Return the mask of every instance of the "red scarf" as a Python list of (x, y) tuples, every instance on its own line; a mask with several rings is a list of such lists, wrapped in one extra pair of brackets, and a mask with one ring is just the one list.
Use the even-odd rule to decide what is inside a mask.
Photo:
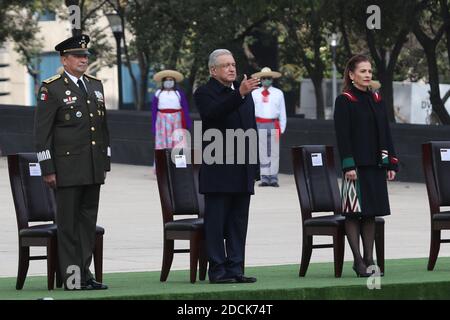
[(261, 93), (263, 97), (262, 100), (263, 103), (268, 103), (269, 101), (269, 97), (268, 97), (270, 93), (267, 89), (264, 89)]

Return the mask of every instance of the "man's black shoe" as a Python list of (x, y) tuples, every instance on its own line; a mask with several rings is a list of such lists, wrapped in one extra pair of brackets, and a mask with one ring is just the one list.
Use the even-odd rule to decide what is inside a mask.
[(247, 277), (243, 275), (238, 275), (240, 276), (236, 276), (235, 279), (238, 283), (253, 283), (257, 281), (258, 280), (254, 277)]
[(237, 283), (237, 280), (234, 278), (220, 278), (216, 279), (210, 279), (210, 283), (213, 284), (224, 284)]
[(270, 186), (275, 187), (279, 187), (279, 184), (276, 182), (272, 183), (271, 182)]
[(93, 279), (91, 279), (86, 281), (86, 285), (81, 287), (82, 290), (104, 290), (108, 289), (108, 286), (99, 282), (98, 282)]
[(258, 185), (261, 187), (269, 186), (270, 184), (266, 182), (262, 182)]

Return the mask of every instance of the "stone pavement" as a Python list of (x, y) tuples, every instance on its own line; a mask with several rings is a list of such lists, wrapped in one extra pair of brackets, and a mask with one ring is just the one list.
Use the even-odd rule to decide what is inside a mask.
[[(160, 270), (162, 255), (162, 217), (156, 180), (151, 167), (117, 164), (113, 164), (106, 183), (102, 188), (98, 224), (105, 228), (104, 251), (104, 272), (144, 271)], [(299, 264), (301, 255), (301, 223), (300, 210), (293, 175), (280, 175), (280, 188), (256, 188), (256, 193), (251, 202), (246, 254), (246, 266), (287, 264)], [(390, 182), (389, 187), (392, 216), (386, 217), (386, 258), (428, 257), (430, 233), (429, 209), (425, 185), (417, 183)], [(13, 202), (10, 189), (6, 158), (2, 157), (0, 161), (0, 260), (0, 277), (16, 276), (18, 255), (17, 230)], [(315, 249), (310, 262), (320, 262), (333, 261), (332, 249)], [(175, 254), (172, 269), (189, 269), (188, 254)], [(46, 274), (46, 266), (44, 261), (30, 261), (29, 275)], [(441, 256), (449, 256), (450, 246), (442, 245)], [(345, 260), (352, 260), (350, 248), (346, 243)], [(331, 242), (331, 237), (321, 237), (317, 243)], [(44, 254), (43, 250), (36, 248), (31, 254)], [(178, 247), (187, 247), (188, 241), (180, 241)], [(449, 236), (444, 231), (442, 236)]]

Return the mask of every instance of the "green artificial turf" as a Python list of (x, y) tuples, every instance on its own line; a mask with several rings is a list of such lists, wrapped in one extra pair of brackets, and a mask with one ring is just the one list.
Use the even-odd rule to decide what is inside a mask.
[(19, 291), (15, 289), (15, 278), (0, 278), (0, 299), (37, 299), (47, 297), (58, 299), (268, 299), (272, 300), (283, 299), (450, 299), (450, 258), (440, 257), (434, 271), (426, 271), (427, 258), (390, 260), (386, 260), (386, 274), (381, 279), (381, 290), (368, 290), (367, 285), (367, 279), (357, 278), (351, 267), (351, 262), (345, 262), (342, 278), (334, 278), (333, 263), (311, 263), (305, 278), (298, 277), (299, 265), (290, 265), (255, 267), (246, 267), (246, 274), (257, 277), (258, 281), (253, 284), (211, 284), (207, 281), (199, 281), (194, 284), (189, 283), (189, 274), (187, 270), (171, 271), (167, 282), (161, 283), (159, 279), (159, 272), (144, 272), (114, 273), (104, 274), (104, 283), (108, 284), (110, 290), (69, 292), (61, 289), (50, 291), (46, 290), (47, 281), (45, 276), (27, 277), (24, 288)]

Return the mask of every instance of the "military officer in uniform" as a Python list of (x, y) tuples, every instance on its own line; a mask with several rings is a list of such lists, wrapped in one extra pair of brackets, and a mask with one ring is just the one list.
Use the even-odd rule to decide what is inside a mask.
[(110, 148), (102, 81), (86, 73), (89, 53), (87, 46), (90, 38), (86, 35), (79, 35), (67, 39), (57, 45), (55, 50), (60, 52), (63, 72), (43, 81), (39, 90), (35, 121), (35, 145), (44, 181), (56, 190), (57, 212), (57, 226), (58, 252), (60, 266), (64, 281), (65, 289), (83, 289), (88, 290), (107, 289), (106, 285), (95, 281), (89, 269), (95, 242), (96, 225), (100, 190), (100, 185), (105, 182), (106, 172), (110, 170)]

